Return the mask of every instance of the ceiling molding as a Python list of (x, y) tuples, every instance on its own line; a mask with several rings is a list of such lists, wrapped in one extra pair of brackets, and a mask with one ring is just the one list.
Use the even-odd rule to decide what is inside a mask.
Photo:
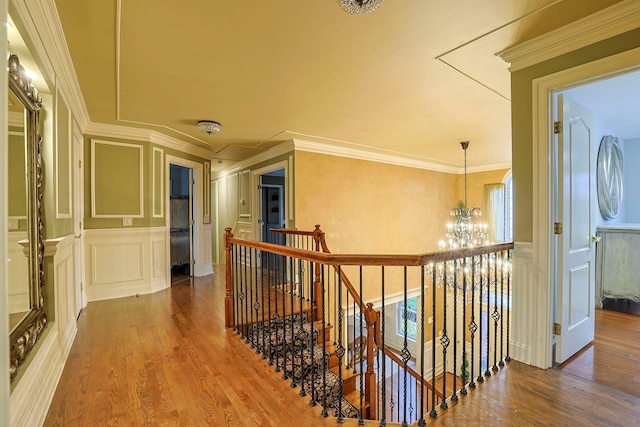
[[(368, 150), (355, 149), (295, 139), (294, 142), (296, 150), (356, 159), (376, 162), (394, 165), (422, 169), (447, 173), (460, 174), (464, 174), (464, 168), (459, 166), (415, 159), (407, 157), (384, 154)], [(511, 169), (511, 162), (502, 162), (482, 165), (468, 166), (466, 171), (469, 173), (482, 172), (501, 169)]]
[[(68, 96), (69, 108), (81, 128), (90, 121), (87, 109), (68, 48), (54, 0), (41, 0), (36, 2), (23, 0), (15, 0), (10, 2), (10, 13), (15, 22), (20, 24), (27, 34), (21, 35), (31, 42), (30, 48), (35, 50), (32, 54), (36, 60), (45, 80), (57, 87), (61, 87)], [(54, 88), (48, 88), (53, 92)]]
[(83, 129), (83, 133), (86, 135), (150, 142), (162, 146), (209, 160), (213, 157), (213, 151), (205, 149), (175, 138), (151, 130), (124, 126), (89, 122)]
[(595, 13), (575, 22), (535, 38), (501, 51), (495, 54), (510, 64), (510, 71), (514, 72), (564, 54), (615, 36), (640, 27), (640, 3), (636, 0), (626, 0)]
[(215, 176), (212, 176), (212, 180), (218, 179), (236, 172), (240, 170), (245, 169), (257, 164), (294, 151), (294, 141), (290, 140), (282, 143), (265, 151), (244, 160), (238, 162), (229, 167), (222, 170), (216, 173)]

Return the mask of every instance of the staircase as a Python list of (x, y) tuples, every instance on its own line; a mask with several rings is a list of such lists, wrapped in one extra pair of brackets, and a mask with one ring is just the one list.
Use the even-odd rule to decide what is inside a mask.
[[(312, 405), (322, 405), (324, 415), (340, 418), (359, 418), (360, 414), (356, 408), (360, 401), (360, 392), (355, 385), (359, 374), (342, 366), (342, 381), (340, 381), (340, 370), (339, 358), (336, 353), (336, 346), (330, 341), (329, 332), (323, 342), (320, 332), (322, 324), (312, 325), (308, 320), (309, 310), (286, 317), (276, 316), (270, 320), (249, 325), (245, 328), (247, 341), (257, 352), (261, 352), (264, 359), (269, 359), (269, 364), (274, 366), (275, 372), (282, 372), (282, 379), (291, 379), (291, 387), (300, 387), (300, 396), (310, 396)], [(325, 331), (331, 330), (325, 327)]]

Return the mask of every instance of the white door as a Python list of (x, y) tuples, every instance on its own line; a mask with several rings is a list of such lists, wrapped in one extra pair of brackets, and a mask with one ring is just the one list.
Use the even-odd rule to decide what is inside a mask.
[(592, 241), (594, 227), (592, 203), (594, 180), (591, 144), (593, 137), (593, 117), (590, 111), (569, 98), (559, 95), (558, 100), (558, 108), (561, 124), (558, 135), (557, 166), (558, 188), (557, 201), (557, 221), (562, 224), (562, 232), (557, 236), (556, 263), (556, 322), (560, 324), (560, 333), (556, 337), (555, 362), (562, 363), (592, 341), (594, 337), (595, 263), (595, 245)]
[(82, 133), (74, 120), (73, 125), (73, 193), (73, 199), (74, 249), (75, 287), (75, 303), (74, 314), (76, 319), (86, 304), (84, 284), (84, 239), (83, 228), (84, 198), (83, 148), (83, 138)]

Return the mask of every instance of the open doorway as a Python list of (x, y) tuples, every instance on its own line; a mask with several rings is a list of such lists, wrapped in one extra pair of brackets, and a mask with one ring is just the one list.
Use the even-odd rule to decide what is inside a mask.
[(171, 281), (172, 285), (192, 280), (193, 272), (193, 226), (194, 222), (193, 195), (193, 169), (178, 165), (170, 164), (170, 207), (170, 247)]
[(276, 244), (284, 244), (284, 235), (270, 232), (273, 229), (278, 229), (286, 226), (285, 212), (285, 169), (279, 169), (260, 175), (260, 182), (259, 186), (260, 198), (260, 223), (262, 228), (261, 239), (264, 242)]

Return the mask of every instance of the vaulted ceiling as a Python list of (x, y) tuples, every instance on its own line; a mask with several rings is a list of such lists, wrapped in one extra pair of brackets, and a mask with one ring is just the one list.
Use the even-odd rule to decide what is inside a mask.
[[(460, 166), (463, 158), (458, 141), (472, 140), (468, 156), (469, 166), (503, 165), (511, 160), (510, 88), (508, 66), (494, 53), (589, 15), (621, 0), (597, 0), (386, 0), (376, 12), (359, 16), (346, 14), (334, 0), (280, 0), (256, 1), (192, 0), (180, 2), (165, 0), (55, 0), (91, 122), (148, 128), (210, 150), (219, 170), (287, 140), (298, 139), (366, 150), (442, 165)], [(211, 137), (196, 130), (196, 122), (206, 119), (220, 122), (223, 130)]]

